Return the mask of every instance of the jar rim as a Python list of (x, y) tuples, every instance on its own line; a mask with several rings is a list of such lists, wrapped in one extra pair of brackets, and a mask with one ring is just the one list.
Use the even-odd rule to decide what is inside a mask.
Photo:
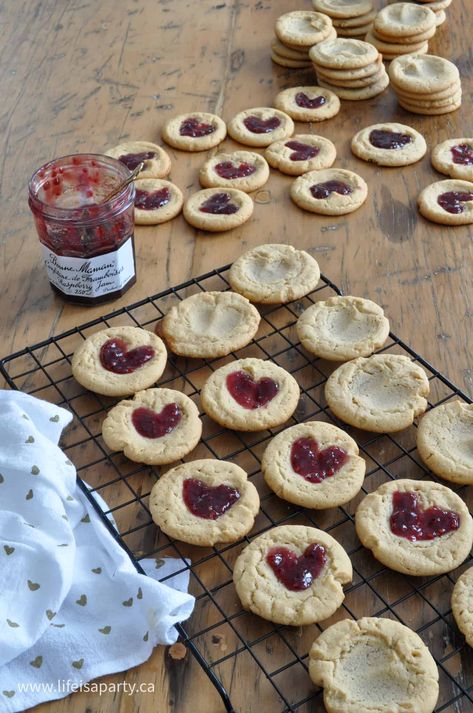
[[(75, 153), (57, 157), (44, 164), (34, 171), (28, 183), (29, 202), (46, 217), (58, 220), (72, 220), (80, 224), (85, 224), (97, 222), (107, 215), (113, 215), (123, 210), (124, 206), (133, 200), (135, 191), (134, 183), (127, 184), (120, 192), (104, 203), (92, 204), (86, 206), (69, 208), (54, 206), (41, 200), (34, 188), (34, 183), (41, 171), (46, 171), (56, 164), (79, 157), (98, 161), (115, 169), (122, 174), (124, 180), (130, 176), (131, 172), (126, 165), (114, 158), (104, 154), (94, 153)], [(100, 211), (93, 216), (87, 216), (86, 212), (90, 207)], [(84, 217), (79, 214), (82, 207), (84, 211)]]

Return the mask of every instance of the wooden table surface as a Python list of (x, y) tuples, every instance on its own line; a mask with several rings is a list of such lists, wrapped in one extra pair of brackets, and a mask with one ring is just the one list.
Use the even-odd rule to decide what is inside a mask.
[[(54, 157), (78, 151), (102, 151), (125, 139), (159, 140), (162, 123), (175, 114), (191, 110), (212, 111), (227, 119), (246, 107), (269, 105), (279, 89), (315, 82), (310, 70), (285, 70), (270, 63), (269, 50), (275, 19), (285, 11), (310, 7), (309, 1), (271, 0), (100, 0), (20, 0), (1, 4), (1, 128), (4, 144), (1, 163), (2, 197), (0, 244), (2, 291), (0, 316), (1, 356), (108, 312), (109, 306), (94, 308), (69, 306), (51, 292), (42, 265), (40, 249), (27, 203), (26, 185), (33, 170)], [(336, 165), (358, 171), (367, 181), (370, 193), (366, 204), (353, 215), (331, 218), (303, 213), (288, 199), (291, 179), (273, 172), (265, 189), (256, 193), (254, 217), (238, 230), (215, 235), (194, 231), (181, 216), (166, 225), (136, 229), (138, 282), (114, 307), (131, 302), (237, 258), (244, 249), (265, 242), (287, 242), (306, 249), (317, 258), (324, 273), (346, 292), (374, 299), (386, 309), (394, 330), (463, 389), (473, 396), (472, 347), (473, 292), (471, 288), (472, 234), (470, 227), (444, 228), (423, 220), (416, 211), (416, 198), (421, 188), (441, 177), (432, 169), (428, 155), (418, 164), (400, 169), (378, 168), (351, 156), (349, 138), (362, 127), (380, 121), (403, 121), (422, 131), (430, 148), (444, 139), (471, 135), (471, 16), (466, 10), (470, 0), (454, 0), (445, 23), (430, 44), (431, 52), (452, 59), (462, 72), (464, 104), (458, 112), (440, 117), (419, 117), (399, 109), (391, 89), (372, 100), (357, 103), (343, 102), (339, 116), (317, 125), (297, 125), (297, 132), (310, 131), (334, 140), (338, 153)], [(215, 712), (223, 710), (217, 695), (191, 656), (175, 662), (161, 646), (144, 666), (105, 680), (155, 683), (156, 694), (77, 694), (63, 701), (37, 707), (38, 713), (119, 713)], [(197, 171), (206, 156), (170, 150), (173, 163), (172, 178), (187, 196), (198, 188)], [(258, 691), (252, 691), (252, 711), (258, 709)], [(219, 148), (238, 148), (230, 139)], [(235, 688), (249, 684), (235, 679)]]

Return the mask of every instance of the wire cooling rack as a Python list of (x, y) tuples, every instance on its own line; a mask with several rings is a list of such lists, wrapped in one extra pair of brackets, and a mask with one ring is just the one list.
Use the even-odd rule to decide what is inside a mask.
[[(340, 423), (328, 410), (324, 396), (324, 383), (335, 366), (307, 354), (298, 342), (295, 327), (298, 316), (313, 302), (340, 293), (337, 287), (323, 276), (318, 288), (304, 299), (282, 306), (264, 306), (258, 335), (248, 346), (222, 359), (208, 360), (184, 359), (171, 355), (159, 385), (181, 390), (198, 403), (200, 389), (213, 370), (234, 358), (253, 357), (272, 360), (293, 374), (301, 387), (301, 401), (289, 425), (311, 419), (329, 421), (345, 429), (356, 440), (368, 466), (363, 491), (346, 506), (322, 511), (307, 511), (279, 499), (265, 485), (260, 472), (260, 459), (268, 441), (282, 428), (255, 433), (241, 433), (225, 430), (203, 414), (203, 439), (187, 459), (207, 458), (228, 459), (245, 469), (261, 496), (261, 509), (249, 537), (222, 547), (200, 548), (169, 539), (152, 522), (147, 499), (160, 470), (131, 462), (120, 453), (109, 452), (101, 437), (101, 422), (116, 400), (85, 391), (71, 376), (71, 356), (83, 339), (104, 326), (131, 325), (159, 331), (159, 321), (174, 303), (200, 291), (229, 289), (227, 265), (2, 359), (0, 369), (10, 386), (69, 409), (75, 417), (61, 444), (78, 471), (78, 482), (104, 522), (141, 572), (140, 558), (154, 557), (158, 570), (166, 556), (182, 559), (182, 570), (190, 571), (190, 590), (196, 597), (196, 607), (191, 619), (177, 630), (219, 691), (226, 710), (236, 713), (324, 713), (322, 691), (313, 686), (307, 672), (307, 653), (314, 638), (326, 627), (345, 617), (382, 616), (397, 620), (415, 630), (429, 647), (439, 667), (440, 695), (435, 713), (471, 713), (473, 709), (473, 654), (452, 619), (450, 600), (454, 582), (471, 560), (450, 574), (426, 578), (407, 577), (384, 568), (360, 544), (354, 529), (354, 511), (361, 498), (387, 480), (399, 477), (435, 479), (416, 455), (414, 426), (396, 435), (378, 435), (357, 430)], [(231, 582), (234, 560), (251, 538), (274, 526), (288, 523), (310, 525), (326, 530), (345, 547), (353, 562), (354, 578), (341, 609), (323, 624), (297, 628), (275, 625), (243, 610)], [(431, 385), (430, 406), (437, 405), (457, 397), (471, 404), (470, 399), (392, 333), (382, 352), (407, 354), (425, 368)], [(92, 496), (98, 492), (108, 504), (110, 510), (102, 511)], [(466, 488), (455, 488), (469, 504), (471, 497)], [(109, 515), (113, 515), (119, 533), (111, 526)]]

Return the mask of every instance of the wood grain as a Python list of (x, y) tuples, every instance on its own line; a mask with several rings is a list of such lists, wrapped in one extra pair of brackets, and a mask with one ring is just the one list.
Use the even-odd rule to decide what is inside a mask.
[[(312, 71), (285, 70), (270, 63), (269, 48), (275, 19), (286, 10), (311, 6), (308, 0), (293, 3), (288, 0), (177, 0), (82, 0), (21, 0), (1, 4), (0, 125), (3, 147), (0, 169), (2, 192), (0, 251), (2, 288), (0, 326), (2, 356), (109, 311), (108, 306), (90, 309), (67, 305), (50, 291), (27, 201), (26, 183), (33, 170), (52, 157), (77, 151), (102, 151), (124, 139), (159, 140), (161, 124), (171, 115), (189, 110), (213, 111), (228, 119), (245, 107), (269, 105), (280, 88), (313, 82)], [(471, 14), (468, 0), (454, 0), (445, 23), (430, 44), (431, 51), (454, 60), (463, 75), (464, 106), (454, 114), (431, 118), (412, 115), (398, 108), (391, 89), (371, 101), (344, 104), (338, 117), (313, 126), (297, 125), (296, 132), (310, 131), (334, 140), (338, 151), (337, 165), (358, 171), (368, 182), (370, 193), (367, 203), (353, 215), (330, 219), (303, 213), (292, 204), (288, 195), (290, 179), (273, 172), (265, 190), (256, 193), (254, 218), (240, 229), (216, 236), (195, 231), (180, 217), (163, 226), (136, 229), (138, 285), (112, 307), (132, 302), (234, 259), (243, 249), (265, 242), (289, 242), (309, 250), (319, 261), (323, 272), (349, 293), (373, 298), (387, 310), (393, 329), (469, 394), (473, 396), (472, 346), (473, 292), (471, 288), (472, 232), (468, 226), (448, 229), (427, 222), (416, 213), (416, 197), (423, 186), (441, 177), (431, 168), (428, 156), (417, 165), (399, 169), (378, 168), (352, 157), (348, 140), (361, 127), (380, 121), (402, 121), (422, 131), (430, 147), (447, 138), (471, 135), (472, 57), (470, 47)], [(156, 713), (215, 713), (222, 710), (218, 697), (193, 659), (174, 661), (159, 647), (149, 661), (138, 669), (106, 679), (156, 683), (156, 693), (131, 696), (109, 693), (100, 697), (82, 692), (66, 700), (37, 707), (38, 713)], [(170, 150), (173, 162), (172, 178), (187, 196), (198, 188), (197, 171), (205, 157)], [(253, 711), (258, 709), (258, 689), (251, 689)], [(250, 686), (235, 673), (234, 687)], [(237, 148), (229, 139), (223, 147)]]

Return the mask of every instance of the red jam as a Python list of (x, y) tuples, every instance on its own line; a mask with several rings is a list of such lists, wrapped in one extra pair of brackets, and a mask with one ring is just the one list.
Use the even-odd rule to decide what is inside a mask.
[(271, 117), (265, 120), (260, 118), (256, 116), (249, 116), (244, 119), (243, 123), (248, 130), (253, 133), (259, 134), (268, 133), (274, 130), (280, 126), (281, 120), (277, 116)]
[(406, 134), (385, 130), (372, 130), (369, 136), (369, 141), (375, 148), (394, 150), (395, 149), (400, 149), (412, 142), (412, 137)]
[(239, 209), (238, 206), (231, 202), (231, 197), (229, 193), (215, 193), (208, 199), (202, 203), (199, 209), (201, 212), (215, 214), (223, 214), (227, 215), (236, 213)]
[(52, 288), (66, 299), (84, 304), (94, 304), (113, 299), (125, 293), (136, 281), (133, 234), (134, 230), (134, 212), (133, 201), (136, 189), (132, 183), (110, 198), (106, 199), (129, 175), (128, 167), (115, 158), (93, 154), (78, 154), (55, 159), (36, 171), (29, 183), (29, 204), (33, 214), (42, 248), (44, 262)]
[(417, 492), (393, 492), (392, 501), (393, 510), (390, 519), (390, 527), (393, 534), (407, 539), (413, 542), (431, 540), (458, 529), (460, 525), (460, 516), (453, 511), (442, 509), (438, 507), (430, 507), (424, 510), (419, 503)]
[(171, 193), (169, 189), (165, 187), (165, 188), (152, 192), (144, 191), (146, 190), (136, 189), (135, 200), (135, 207), (144, 210), (156, 210), (168, 204), (171, 199)]
[(308, 589), (320, 574), (327, 561), (324, 547), (316, 543), (308, 546), (302, 555), (298, 557), (295, 552), (285, 547), (274, 547), (269, 550), (266, 557), (267, 562), (280, 582), (290, 591), (302, 591)]
[(177, 403), (167, 404), (159, 413), (148, 408), (142, 407), (135, 409), (132, 413), (132, 423), (138, 433), (145, 438), (153, 439), (160, 438), (172, 432), (180, 422), (182, 417), (182, 413)]
[(295, 140), (292, 140), (285, 143), (285, 146), (293, 150), (289, 158), (293, 161), (302, 161), (310, 159), (318, 155), (320, 151), (318, 147), (309, 145)]
[(241, 370), (229, 374), (226, 379), (226, 385), (229, 392), (236, 402), (245, 409), (252, 410), (265, 406), (268, 403), (276, 396), (279, 390), (279, 385), (272, 379), (268, 377), (264, 377), (256, 381), (246, 372)]
[(102, 366), (107, 370), (117, 374), (125, 374), (132, 373), (142, 366), (155, 356), (155, 350), (150, 346), (141, 346), (128, 350), (127, 344), (121, 339), (116, 338), (107, 340), (101, 347), (99, 356)]
[(183, 482), (183, 498), (187, 508), (195, 516), (210, 520), (216, 520), (231, 508), (240, 499), (240, 494), (238, 490), (227, 485), (222, 484), (215, 487), (210, 486), (198, 479), (188, 478)]
[(148, 151), (146, 152), (125, 154), (120, 156), (118, 160), (126, 166), (132, 172), (140, 163), (148, 161), (153, 159), (156, 157), (156, 153), (152, 151)]
[(454, 164), (465, 165), (473, 165), (473, 148), (468, 144), (461, 144), (451, 148), (452, 159)]
[(335, 180), (330, 180), (323, 183), (317, 184), (310, 187), (310, 191), (313, 197), (317, 199), (324, 199), (329, 197), (334, 192), (335, 192), (341, 195), (348, 195), (352, 193), (352, 188), (347, 184), (343, 182)]
[(324, 105), (327, 101), (326, 97), (321, 95), (311, 99), (303, 92), (298, 92), (295, 96), (295, 101), (298, 106), (304, 108), (313, 109), (318, 108)]
[(453, 214), (459, 214), (464, 211), (463, 202), (473, 201), (473, 192), (466, 191), (464, 192), (452, 191), (450, 192), (446, 192), (438, 196), (437, 203), (447, 212)]
[(201, 122), (199, 122), (197, 118), (193, 117), (189, 117), (181, 123), (179, 132), (181, 136), (185, 136), (195, 138), (206, 136), (212, 134), (215, 130), (215, 126)]
[(294, 471), (308, 481), (312, 483), (320, 483), (328, 477), (332, 477), (347, 461), (349, 457), (346, 451), (336, 446), (331, 446), (320, 451), (317, 442), (313, 439), (309, 437), (302, 437), (294, 442), (291, 449), (291, 465)]
[(222, 178), (229, 179), (235, 179), (245, 177), (251, 175), (256, 172), (256, 166), (243, 162), (237, 165), (230, 161), (227, 161), (216, 164), (214, 168), (215, 172)]

